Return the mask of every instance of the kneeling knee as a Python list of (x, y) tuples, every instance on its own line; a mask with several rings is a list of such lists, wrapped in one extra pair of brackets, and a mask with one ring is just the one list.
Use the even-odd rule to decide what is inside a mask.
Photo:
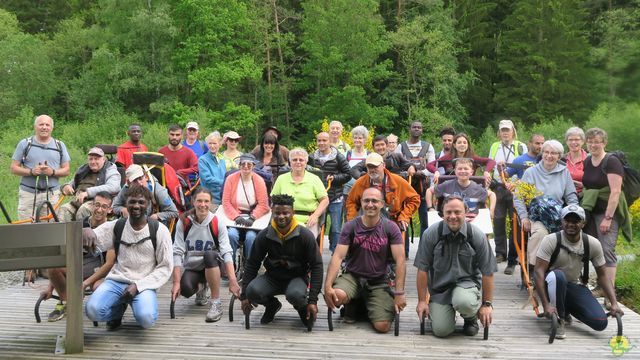
[(435, 337), (442, 338), (448, 337), (450, 335), (454, 332), (454, 328), (433, 328), (433, 334)]
[(388, 333), (391, 327), (391, 322), (389, 321), (380, 321), (378, 322), (373, 322), (372, 325), (376, 332), (381, 333)]
[(606, 329), (608, 325), (608, 320), (606, 319), (602, 319), (604, 320), (595, 321), (593, 324), (592, 328), (597, 331), (602, 331)]
[(135, 318), (137, 323), (143, 328), (149, 328), (153, 326), (157, 320), (158, 314), (153, 312), (147, 311), (143, 311), (143, 312), (139, 314), (135, 314)]

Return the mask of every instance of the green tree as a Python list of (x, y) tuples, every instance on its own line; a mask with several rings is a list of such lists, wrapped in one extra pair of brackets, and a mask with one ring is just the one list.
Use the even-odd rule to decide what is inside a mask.
[(503, 38), (499, 65), (506, 77), (499, 82), (496, 99), (510, 116), (530, 122), (539, 122), (559, 115), (579, 121), (585, 119), (593, 106), (594, 99), (592, 79), (594, 74), (588, 66), (588, 55), (590, 47), (586, 39), (583, 2), (576, 0), (536, 0), (517, 2), (513, 13), (508, 16), (505, 22), (508, 27)]
[(297, 85), (299, 90), (306, 93), (298, 107), (297, 117), (300, 121), (299, 129), (319, 128), (323, 118), (338, 119), (351, 124), (361, 124), (388, 127), (392, 118), (396, 116), (395, 110), (389, 106), (375, 106), (373, 100), (381, 85), (391, 74), (389, 61), (380, 61), (381, 55), (387, 51), (390, 45), (376, 1), (368, 0), (354, 2), (347, 0), (310, 0), (303, 3), (304, 14), (301, 25), (302, 31), (300, 48), (305, 52), (305, 60), (301, 68), (301, 75)]
[(401, 22), (396, 32), (391, 35), (394, 48), (398, 55), (399, 70), (402, 74), (395, 89), (401, 92), (404, 102), (403, 110), (408, 122), (414, 119), (425, 120), (425, 123), (431, 122), (433, 129), (427, 129), (431, 136), (442, 126), (448, 124), (460, 124), (466, 117), (466, 111), (461, 101), (462, 94), (473, 77), (470, 72), (460, 73), (457, 56), (462, 50), (459, 35), (454, 26), (451, 8), (445, 8), (441, 1), (431, 1), (416, 8)]

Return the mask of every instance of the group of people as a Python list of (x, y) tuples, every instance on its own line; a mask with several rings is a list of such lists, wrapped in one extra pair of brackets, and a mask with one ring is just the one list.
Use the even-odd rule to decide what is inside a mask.
[[(134, 123), (128, 130), (129, 140), (118, 147), (113, 163), (99, 146), (88, 150), (87, 163), (79, 168), (69, 182), (61, 186), (58, 180), (70, 174), (70, 157), (63, 142), (52, 137), (53, 119), (43, 114), (34, 120), (34, 135), (19, 142), (12, 159), (11, 172), (21, 177), (18, 210), (20, 219), (40, 216), (35, 211), (43, 201), (55, 202), (61, 193), (73, 199), (57, 210), (64, 221), (86, 219), (83, 237), (90, 257), (100, 253), (106, 260), (103, 266), (89, 273), (83, 285), (94, 290), (86, 305), (87, 316), (95, 321), (106, 321), (112, 330), (118, 327), (128, 304), (141, 327), (153, 326), (158, 316), (156, 291), (173, 276), (172, 298), (196, 296), (196, 305), (210, 305), (205, 321), (218, 321), (222, 316), (220, 289), (223, 275), (228, 281), (229, 292), (241, 299), (244, 312), (250, 311), (258, 304), (266, 306), (261, 322), (269, 324), (282, 306), (276, 295), (284, 293), (305, 324), (315, 319), (323, 275), (321, 251), (318, 246), (324, 224), (330, 221), (329, 246), (332, 255), (324, 285), (324, 300), (330, 308), (345, 306), (345, 319), (352, 317), (354, 300), (362, 299), (375, 331), (388, 332), (395, 313), (405, 309), (405, 263), (409, 254), (408, 230), (417, 211), (421, 237), (414, 264), (417, 269), (418, 316), (430, 316), (435, 336), (447, 336), (454, 331), (456, 311), (464, 318), (464, 334), (476, 335), (479, 321), (486, 327), (492, 320), (493, 276), (498, 264), (506, 260), (505, 274), (512, 274), (517, 263), (513, 242), (507, 243), (506, 221), (515, 205), (520, 224), (529, 233), (528, 252), (546, 314), (560, 317), (562, 326), (572, 315), (597, 330), (606, 328), (606, 314), (597, 305), (581, 306), (586, 297), (583, 285), (576, 289), (582, 257), (586, 251), (596, 267), (600, 285), (610, 304), (610, 314), (621, 313), (615, 298), (615, 241), (627, 206), (621, 189), (622, 164), (605, 152), (607, 136), (603, 129), (567, 130), (568, 154), (560, 142), (534, 134), (526, 145), (518, 140), (512, 120), (499, 121), (498, 141), (492, 145), (486, 158), (474, 154), (469, 136), (447, 127), (441, 131), (442, 149), (437, 155), (433, 145), (422, 139), (423, 124), (417, 120), (410, 124), (408, 140), (399, 143), (396, 135), (373, 137), (371, 153), (365, 148), (370, 132), (360, 125), (351, 130), (353, 148), (342, 140), (343, 124), (332, 120), (328, 131), (316, 134), (316, 150), (309, 154), (304, 148), (288, 149), (280, 143), (282, 135), (273, 125), (265, 130), (258, 146), (244, 154), (238, 145), (242, 138), (236, 131), (210, 133), (202, 143), (197, 122), (189, 122), (184, 129), (176, 124), (168, 127), (168, 144), (159, 149), (168, 165), (189, 184), (200, 183), (191, 196), (193, 209), (180, 214), (168, 191), (145, 168), (133, 162), (133, 153), (149, 150), (141, 141), (142, 127)], [(557, 208), (557, 218), (550, 220), (512, 192), (515, 177), (535, 186), (543, 195), (542, 209)], [(495, 256), (484, 233), (470, 222), (479, 208), (490, 207), (494, 226)], [(64, 268), (50, 271), (49, 297), (55, 288), (64, 302)], [(235, 277), (236, 253), (242, 246), (246, 260), (241, 284)], [(436, 207), (444, 221), (428, 228), (427, 212)], [(63, 302), (50, 315), (51, 322), (65, 317)], [(213, 213), (219, 205), (232, 226)], [(590, 237), (582, 236), (582, 226), (591, 226)], [(269, 216), (263, 227), (256, 227), (257, 220)], [(442, 175), (456, 175), (453, 180), (439, 181)], [(166, 225), (176, 218), (173, 235)], [(107, 213), (121, 217), (107, 222)], [(257, 275), (262, 264), (267, 273)], [(581, 148), (586, 140), (589, 155)]]

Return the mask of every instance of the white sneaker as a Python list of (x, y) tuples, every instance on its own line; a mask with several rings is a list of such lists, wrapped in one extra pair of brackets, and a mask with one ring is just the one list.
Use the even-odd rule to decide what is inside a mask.
[(560, 319), (558, 323), (558, 326), (556, 332), (555, 338), (558, 339), (564, 339), (566, 338), (565, 327), (565, 320), (561, 319)]
[(195, 304), (199, 306), (205, 306), (209, 304), (209, 296), (207, 292), (208, 288), (208, 286), (206, 285), (196, 293)]
[(206, 322), (214, 322), (219, 321), (222, 317), (223, 313), (221, 307), (222, 307), (221, 302), (217, 301), (213, 301), (215, 302), (212, 302), (209, 310), (206, 315), (206, 319), (205, 317)]

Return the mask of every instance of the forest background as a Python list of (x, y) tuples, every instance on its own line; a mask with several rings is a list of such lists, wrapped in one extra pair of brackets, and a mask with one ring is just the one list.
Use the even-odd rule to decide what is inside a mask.
[[(134, 1), (104, 0), (4, 0), (0, 5), (0, 166), (6, 172), (0, 179), (0, 198), (12, 215), (16, 212), (18, 178), (9, 174), (10, 159), (18, 141), (33, 134), (33, 115), (48, 113), (55, 119), (54, 136), (66, 142), (72, 158), (72, 171), (86, 161), (86, 151), (96, 143), (124, 143), (128, 124), (138, 122), (144, 127), (143, 141), (152, 151), (166, 143), (167, 124), (198, 121), (204, 134), (214, 130), (240, 132), (245, 149), (253, 148), (265, 126), (275, 125), (284, 132), (283, 144), (307, 146), (326, 120), (341, 120), (347, 130), (362, 123), (377, 134), (397, 133), (405, 139), (410, 121), (421, 120), (425, 126), (425, 138), (439, 147), (437, 132), (446, 125), (470, 134), (477, 153), (486, 157), (499, 120), (507, 117), (516, 121), (519, 138), (524, 141), (534, 132), (564, 141), (564, 131), (571, 126), (601, 127), (609, 132), (609, 149), (623, 149), (634, 166), (640, 165), (640, 0), (223, 0), (156, 0)], [(640, 269), (630, 281), (640, 284)], [(640, 229), (640, 216), (636, 216), (636, 239)], [(640, 204), (633, 209), (640, 215)]]

